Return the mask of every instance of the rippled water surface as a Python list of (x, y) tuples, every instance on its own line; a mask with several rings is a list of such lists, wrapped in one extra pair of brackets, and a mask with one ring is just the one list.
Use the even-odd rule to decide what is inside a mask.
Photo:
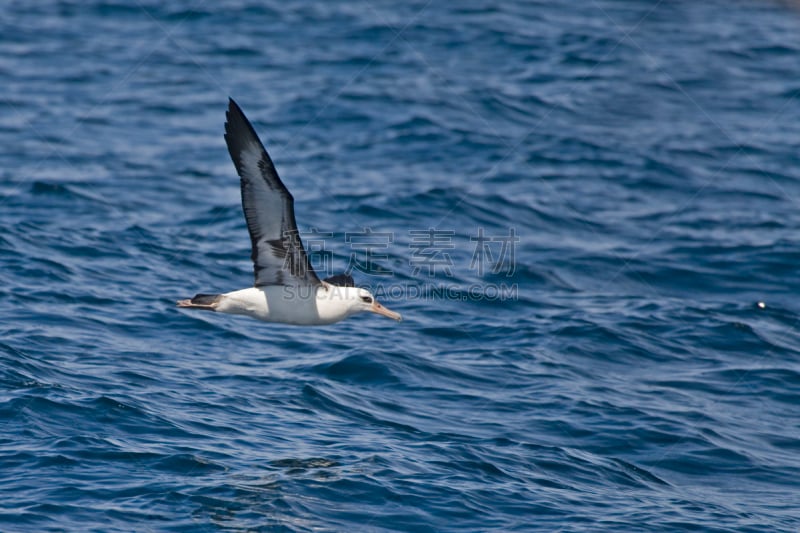
[[(603, 530), (796, 531), (800, 526), (800, 303), (800, 13), (791, 2), (593, 0), (585, 2), (191, 1), (6, 2), (0, 23), (0, 531), (392, 531), (598, 531)], [(322, 273), (348, 270), (406, 318), (399, 324), (378, 316), (359, 316), (325, 328), (300, 328), (174, 308), (174, 301), (201, 292), (223, 292), (251, 285), (250, 245), (240, 208), (238, 182), (222, 136), (227, 97), (236, 98), (259, 131), (295, 199), (299, 227)]]

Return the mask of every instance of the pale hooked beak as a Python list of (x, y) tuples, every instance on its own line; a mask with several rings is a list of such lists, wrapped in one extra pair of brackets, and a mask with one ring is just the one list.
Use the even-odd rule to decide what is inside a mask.
[(391, 311), (376, 301), (372, 305), (369, 310), (374, 313), (382, 315), (388, 317), (397, 321), (402, 321), (402, 317), (399, 313)]

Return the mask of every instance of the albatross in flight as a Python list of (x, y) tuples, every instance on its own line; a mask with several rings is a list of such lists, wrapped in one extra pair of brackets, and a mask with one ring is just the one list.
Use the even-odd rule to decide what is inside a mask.
[(225, 138), (231, 158), (241, 179), (242, 206), (251, 239), (255, 278), (254, 287), (221, 294), (198, 294), (192, 298), (177, 301), (178, 307), (204, 310), (249, 316), (265, 321), (300, 325), (323, 325), (335, 323), (357, 313), (368, 311), (401, 321), (401, 315), (382, 306), (369, 291), (354, 286), (353, 278), (346, 274), (320, 280), (310, 264), (299, 235), (295, 219), (293, 197), (280, 179), (270, 158), (252, 126), (236, 103), (231, 98), (226, 116)]

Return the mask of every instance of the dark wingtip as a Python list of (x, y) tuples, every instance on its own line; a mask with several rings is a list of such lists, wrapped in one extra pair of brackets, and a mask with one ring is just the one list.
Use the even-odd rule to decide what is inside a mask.
[(239, 106), (230, 96), (229, 98), (229, 104), (226, 113), (226, 121), (225, 126), (226, 134), (230, 134), (233, 128), (239, 129), (242, 128), (247, 131), (252, 135), (257, 138), (257, 134)]
[[(244, 126), (245, 129), (250, 131), (254, 136), (256, 135), (252, 127), (244, 115), (241, 109), (232, 97), (229, 97), (229, 104), (225, 116), (226, 117), (224, 138), (225, 138), (231, 151), (232, 148), (234, 129), (239, 130)], [(234, 155), (233, 150), (230, 155)]]

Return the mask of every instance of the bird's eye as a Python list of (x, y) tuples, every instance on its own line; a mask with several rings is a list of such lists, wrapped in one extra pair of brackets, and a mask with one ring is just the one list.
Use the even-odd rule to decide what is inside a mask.
[(368, 303), (368, 304), (373, 303), (373, 298), (369, 296), (362, 296), (361, 299), (363, 302)]

